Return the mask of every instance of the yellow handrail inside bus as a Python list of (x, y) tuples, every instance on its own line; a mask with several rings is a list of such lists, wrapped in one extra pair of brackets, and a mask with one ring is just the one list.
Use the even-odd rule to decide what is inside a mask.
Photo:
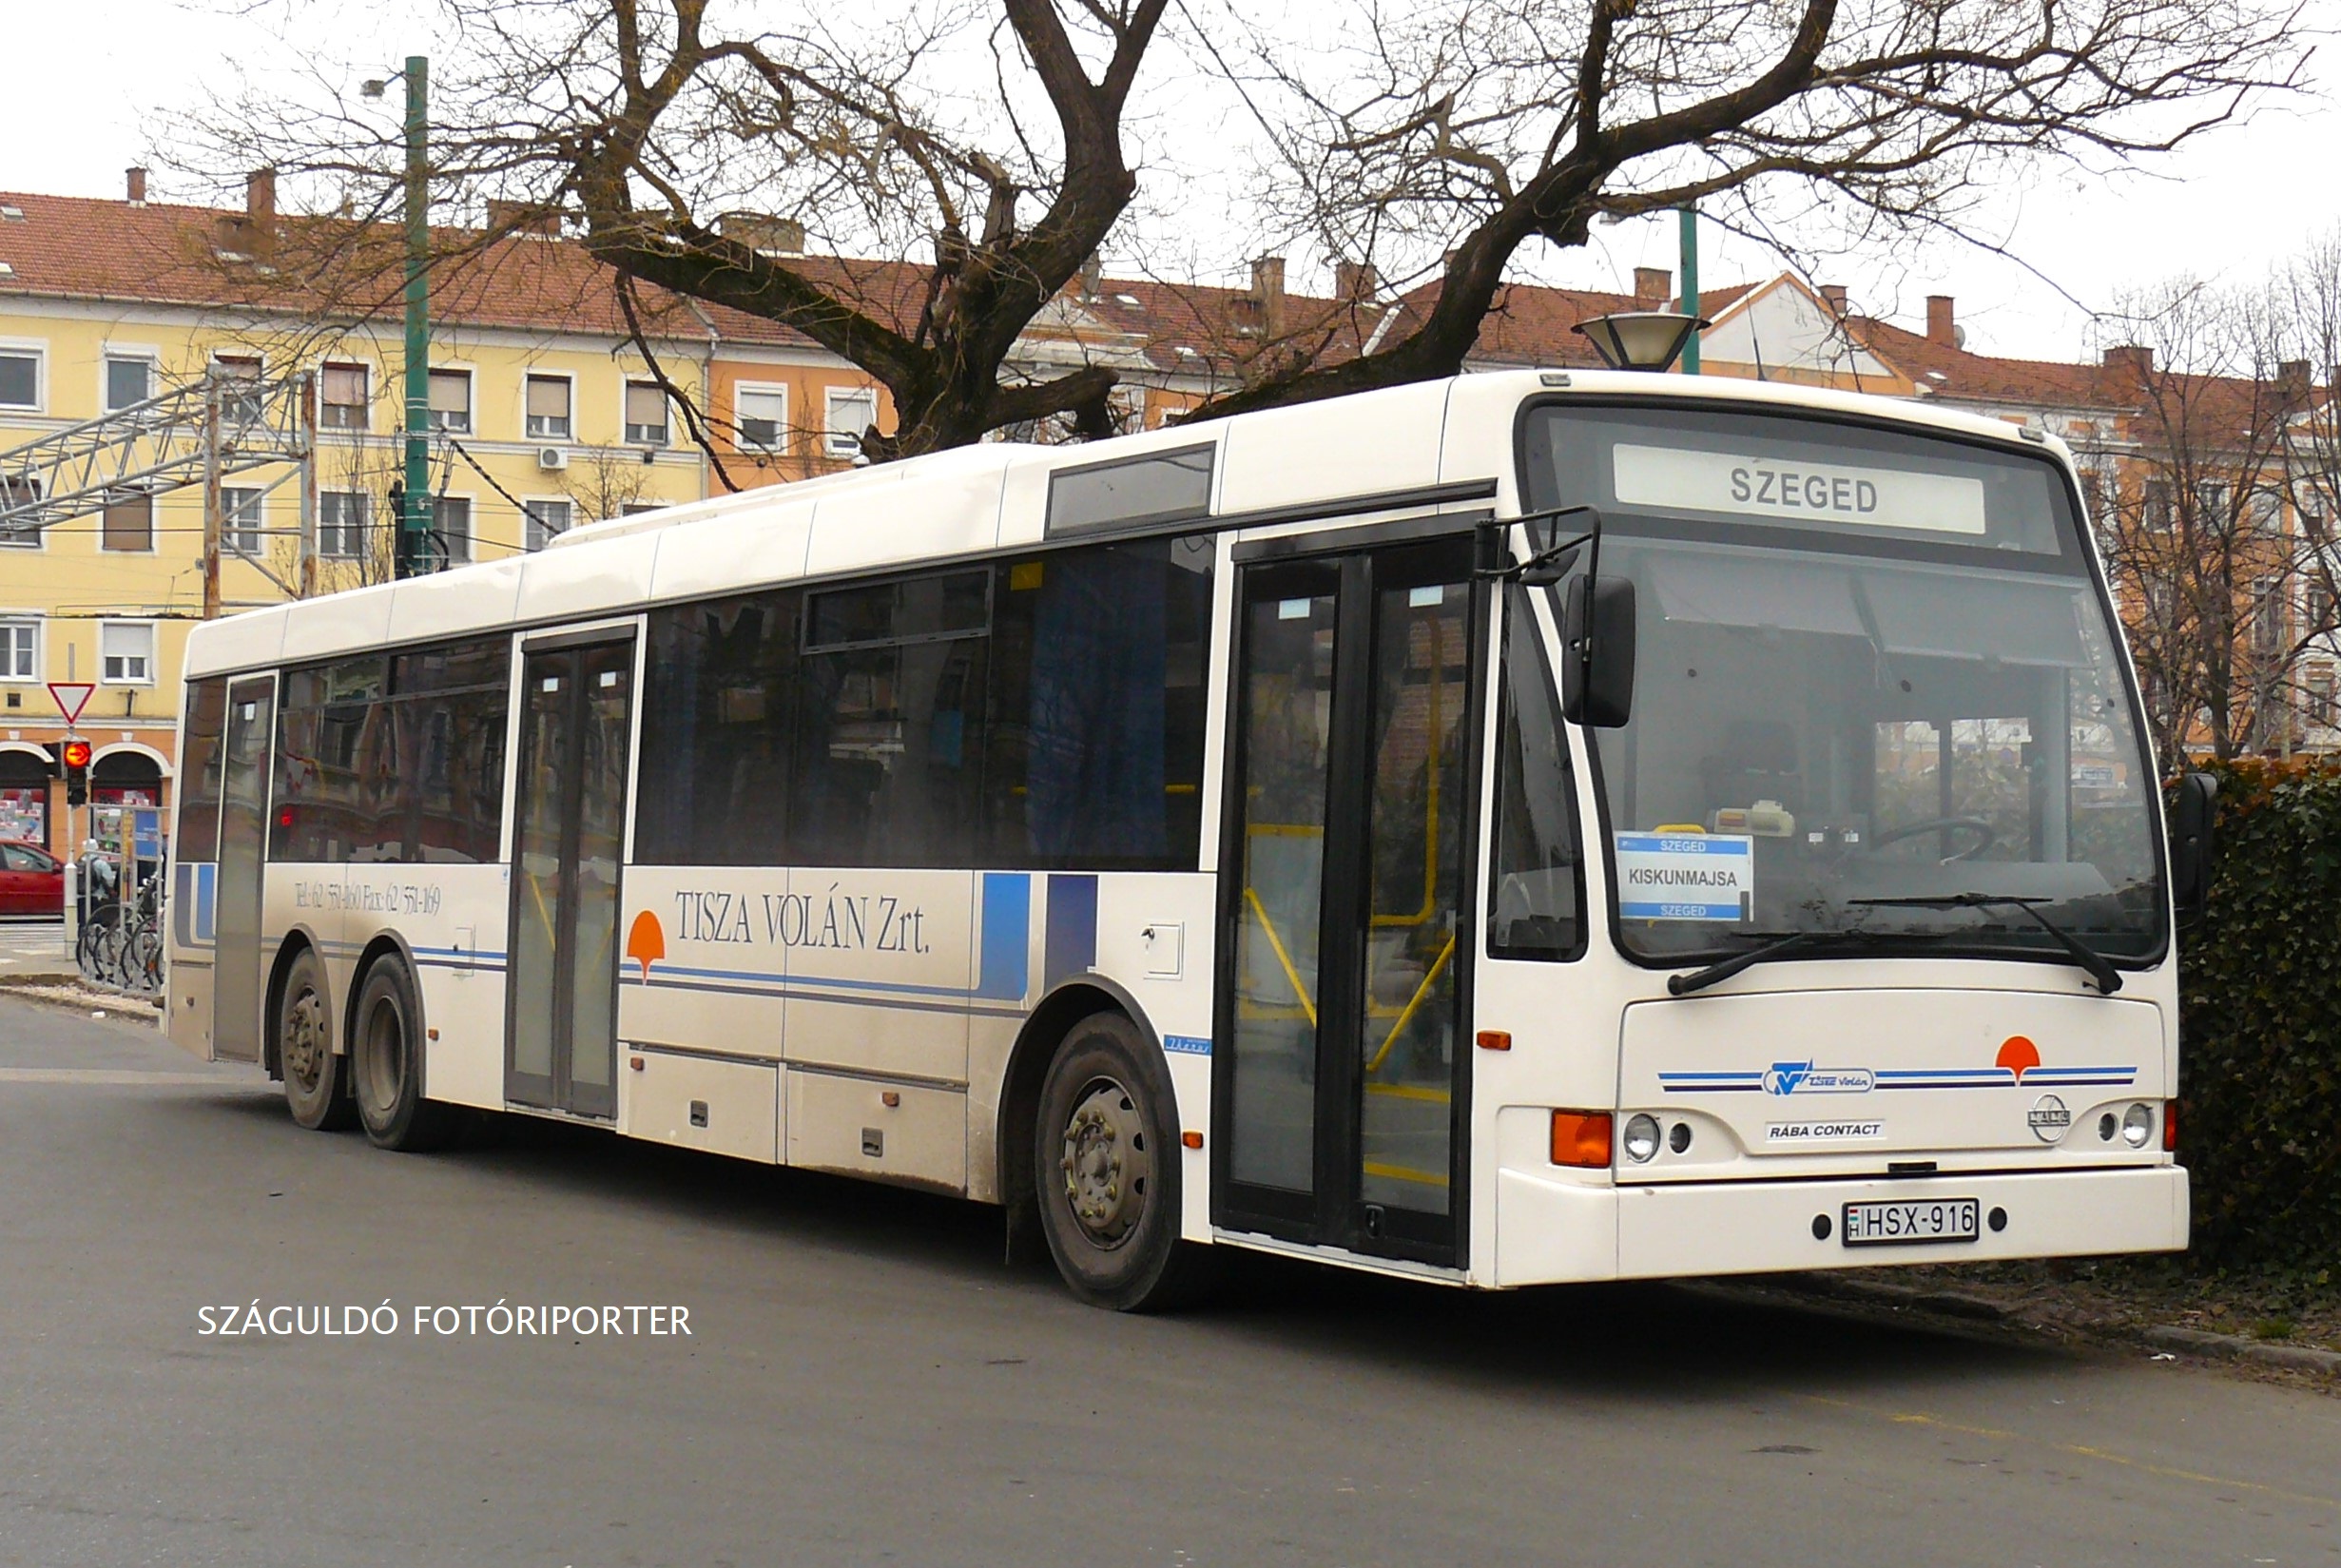
[(1310, 996), (1254, 889), (1248, 884), (1244, 892), (1249, 903), (1312, 1028), (1317, 1026), (1317, 1013)]
[(1445, 967), (1455, 951), (1457, 938), (1451, 933), (1435, 961), (1426, 973), (1373, 1058), (1367, 1063), (1366, 1072), (1370, 1074), (1379, 1070), (1400, 1036), (1426, 998), (1430, 989)]

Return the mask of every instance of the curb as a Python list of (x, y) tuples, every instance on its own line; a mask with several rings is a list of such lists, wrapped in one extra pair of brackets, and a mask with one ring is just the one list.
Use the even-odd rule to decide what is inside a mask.
[[(1973, 1294), (1812, 1273), (1792, 1273), (1769, 1277), (1766, 1282), (1794, 1293), (1842, 1301), (1917, 1310), (1972, 1322), (2007, 1323), (2018, 1315), (2002, 1304)], [(2171, 1326), (2152, 1326), (2121, 1335), (2167, 1350), (2341, 1377), (2341, 1351), (2265, 1342), (2249, 1338)]]

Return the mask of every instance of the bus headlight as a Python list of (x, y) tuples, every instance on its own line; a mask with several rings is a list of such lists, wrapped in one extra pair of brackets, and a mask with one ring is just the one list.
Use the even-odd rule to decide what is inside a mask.
[(2131, 1106), (2123, 1117), (2122, 1133), (2125, 1142), (2133, 1149), (2143, 1149), (2149, 1141), (2153, 1129), (2154, 1115), (2151, 1108), (2142, 1102)]
[(1623, 1132), (1622, 1148), (1629, 1158), (1636, 1163), (1645, 1163), (1654, 1158), (1660, 1146), (1661, 1134), (1660, 1125), (1654, 1116), (1647, 1113), (1637, 1113), (1629, 1119)]

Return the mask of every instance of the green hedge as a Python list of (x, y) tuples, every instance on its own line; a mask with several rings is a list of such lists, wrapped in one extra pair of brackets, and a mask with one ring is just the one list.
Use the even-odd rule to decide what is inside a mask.
[(2202, 930), (2181, 934), (2181, 1047), (2179, 1154), (2193, 1175), (2196, 1259), (2215, 1266), (2320, 1269), (2341, 1259), (2341, 768), (2328, 764), (2246, 761), (2212, 766), (2220, 783), (2217, 863)]

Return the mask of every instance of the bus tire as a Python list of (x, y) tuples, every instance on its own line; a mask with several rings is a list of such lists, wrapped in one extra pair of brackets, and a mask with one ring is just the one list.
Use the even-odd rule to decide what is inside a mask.
[(1035, 1172), (1042, 1229), (1059, 1271), (1074, 1293), (1089, 1304), (1120, 1311), (1166, 1310), (1191, 1301), (1205, 1284), (1205, 1251), (1180, 1240), (1181, 1191), (1178, 1132), (1170, 1120), (1173, 1098), (1166, 1069), (1128, 1016), (1101, 1011), (1077, 1021), (1060, 1041), (1042, 1081), (1035, 1122)]
[(369, 966), (360, 989), (350, 1043), (351, 1080), (358, 1117), (372, 1142), (387, 1150), (420, 1152), (445, 1144), (455, 1123), (453, 1109), (424, 1099), (421, 1016), (412, 978), (402, 959), (389, 956)]
[(274, 1050), (289, 1112), (299, 1127), (314, 1131), (342, 1131), (356, 1124), (357, 1112), (349, 1091), (347, 1058), (333, 1053), (329, 1011), (322, 965), (313, 949), (303, 946), (286, 969), (272, 1024), (275, 1031)]

